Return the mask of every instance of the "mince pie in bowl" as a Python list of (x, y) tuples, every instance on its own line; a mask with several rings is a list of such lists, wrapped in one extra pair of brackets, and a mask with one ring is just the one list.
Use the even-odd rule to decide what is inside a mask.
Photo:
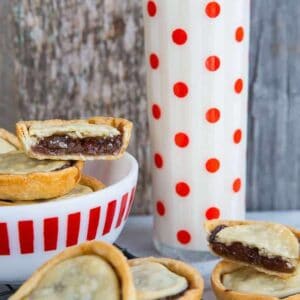
[(36, 271), (32, 275), (19, 289), (10, 299), (15, 300), (28, 299), (32, 300), (57, 299), (71, 300), (75, 299), (104, 300), (136, 300), (135, 290), (129, 266), (125, 257), (117, 248), (104, 242), (95, 241), (82, 244), (78, 246), (69, 248), (51, 259)]
[(216, 220), (214, 221), (207, 221), (205, 225), (208, 233), (208, 238), (209, 246), (213, 253), (227, 260), (255, 268), (259, 271), (269, 274), (284, 277), (290, 277), (296, 270), (299, 258), (299, 240), (300, 234), (297, 230), (289, 228), (283, 225), (279, 224), (265, 222), (243, 221), (228, 221)]
[(145, 258), (141, 258), (129, 260), (129, 264), (132, 272), (138, 300), (197, 300), (201, 299), (204, 287), (203, 279), (197, 270), (181, 261), (167, 258), (160, 258), (149, 257)]
[(211, 278), (211, 282), (213, 290), (218, 300), (276, 300), (280, 299), (291, 300), (300, 300), (300, 267), (298, 264), (293, 275), (287, 278), (283, 278), (260, 272), (252, 268), (243, 266), (227, 261), (221, 261), (214, 269)]
[(20, 151), (14, 151), (0, 154), (0, 199), (6, 200), (21, 201), (55, 198), (68, 193), (73, 189), (80, 179), (83, 162), (79, 161), (44, 160), (38, 160), (30, 158), (24, 153)]
[(116, 159), (123, 155), (129, 143), (132, 127), (132, 123), (127, 120), (119, 118), (101, 117), (95, 117), (88, 120), (69, 120), (23, 121), (16, 123), (17, 135), (22, 144), (25, 152), (31, 157), (38, 159), (73, 160)]
[(20, 147), (19, 141), (18, 140), (16, 136), (2, 128), (0, 128), (0, 153), (5, 153), (18, 150)]
[(55, 201), (67, 199), (85, 195), (101, 190), (105, 188), (105, 185), (101, 182), (95, 178), (89, 176), (83, 175), (82, 176), (80, 180), (80, 181), (69, 193), (59, 197), (46, 200), (23, 201), (22, 201), (0, 200), (0, 206), (6, 206), (23, 205), (34, 204), (45, 203), (51, 201)]

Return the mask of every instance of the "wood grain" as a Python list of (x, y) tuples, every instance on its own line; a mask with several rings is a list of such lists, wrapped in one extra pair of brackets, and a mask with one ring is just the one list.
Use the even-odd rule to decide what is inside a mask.
[(147, 114), (146, 109), (143, 45), (143, 31), (141, 9), (141, 1), (63, 0), (50, 1), (28, 0), (13, 0), (13, 25), (17, 33), (16, 52), (15, 61), (18, 66), (18, 110), (22, 119), (72, 118), (85, 117), (97, 115), (112, 115), (129, 118), (135, 122), (135, 128), (129, 151), (135, 155), (140, 164), (140, 180), (134, 209), (136, 213), (149, 212), (149, 170), (148, 163), (149, 151)]
[(283, 1), (277, 0), (271, 0), (261, 1), (257, 0), (252, 2), (250, 73), (249, 126), (248, 139), (248, 192), (247, 199), (249, 208), (253, 210), (271, 210), (300, 208), (300, 175), (299, 171), (300, 163), (300, 87), (299, 83), (300, 75), (300, 6), (298, 1), (290, 0)]
[(16, 69), (15, 68), (14, 61), (15, 57), (14, 52), (14, 28), (11, 22), (12, 12), (11, 7), (8, 1), (0, 1), (0, 113), (0, 126), (8, 129), (13, 130), (15, 122), (18, 120), (20, 111), (18, 108), (17, 101), (18, 96), (17, 87)]
[[(127, 117), (135, 122), (135, 130), (129, 151), (136, 156), (140, 164), (140, 173), (139, 186), (134, 208), (134, 213), (146, 213), (150, 211), (150, 160), (145, 90), (145, 73), (141, 0), (1, 0), (0, 5), (0, 112), (0, 126), (11, 128), (17, 119), (73, 118), (97, 115), (113, 115)], [(248, 183), (247, 204), (249, 210), (285, 209), (300, 208), (299, 162), (300, 158), (300, 81), (300, 4), (294, 0), (252, 0), (250, 71), (249, 125), (248, 140)]]

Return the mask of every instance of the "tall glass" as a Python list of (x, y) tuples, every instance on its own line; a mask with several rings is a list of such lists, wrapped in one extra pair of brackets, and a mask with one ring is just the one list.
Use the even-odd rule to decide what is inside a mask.
[(245, 215), (245, 198), (246, 140), (248, 67), (249, 15), (249, 0), (220, 0), (216, 1), (190, 0), (144, 0), (145, 40), (145, 48), (147, 64), (147, 93), (149, 108), (150, 129), (153, 167), (152, 171), (154, 211), (154, 244), (162, 254), (187, 259), (197, 260), (207, 257), (206, 235), (203, 228), (204, 220), (219, 219), (243, 219)]

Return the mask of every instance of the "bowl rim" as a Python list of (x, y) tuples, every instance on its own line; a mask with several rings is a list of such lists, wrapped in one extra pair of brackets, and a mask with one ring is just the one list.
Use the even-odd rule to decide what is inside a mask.
[(70, 198), (64, 199), (57, 201), (46, 200), (45, 202), (34, 203), (30, 203), (22, 205), (2, 206), (1, 207), (1, 213), (8, 211), (16, 210), (16, 207), (18, 210), (22, 209), (42, 207), (44, 208), (47, 206), (51, 207), (66, 201), (70, 202), (71, 201), (80, 199), (78, 198), (87, 197), (91, 197), (91, 195), (99, 194), (103, 194), (107, 193), (108, 194), (119, 186), (126, 185), (127, 182), (136, 181), (136, 178), (138, 174), (138, 163), (134, 156), (127, 152), (126, 151), (121, 159), (125, 159), (129, 161), (130, 165), (128, 173), (124, 176), (118, 181), (102, 189), (89, 194), (75, 196)]

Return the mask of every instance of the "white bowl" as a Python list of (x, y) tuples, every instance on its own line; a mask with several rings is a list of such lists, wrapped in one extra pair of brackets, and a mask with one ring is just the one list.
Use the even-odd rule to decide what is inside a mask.
[(84, 173), (97, 178), (107, 185), (105, 189), (89, 194), (72, 198), (38, 204), (32, 204), (16, 206), (5, 206), (0, 208), (0, 283), (17, 282), (25, 280), (34, 270), (51, 257), (69, 246), (75, 245), (91, 239), (104, 240), (113, 243), (119, 235), (128, 217), (134, 197), (138, 173), (138, 165), (134, 157), (126, 153), (121, 159), (114, 161), (94, 161), (86, 162)]

